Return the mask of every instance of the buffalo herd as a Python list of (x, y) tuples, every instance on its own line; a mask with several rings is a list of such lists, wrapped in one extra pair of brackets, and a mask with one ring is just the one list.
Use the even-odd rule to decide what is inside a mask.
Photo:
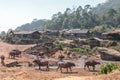
[[(57, 68), (57, 72), (60, 68), (61, 73), (62, 71), (63, 73), (62, 68), (66, 68), (67, 72), (68, 72), (69, 69), (72, 73), (72, 67), (75, 67), (76, 66), (75, 63), (71, 62), (58, 61), (57, 65), (58, 67)], [(42, 66), (46, 66), (46, 70), (49, 71), (49, 61), (33, 60), (35, 61), (32, 62), (36, 65), (38, 65), (40, 70), (42, 70), (41, 67)], [(84, 70), (87, 65), (87, 67), (90, 72), (90, 68), (88, 67), (92, 66), (93, 67), (93, 71), (95, 71), (95, 67), (98, 63), (99, 64), (101, 63), (94, 60), (89, 60), (85, 62), (84, 65)]]
[[(59, 71), (63, 72), (62, 69), (62, 68), (66, 68), (67, 72), (68, 72), (69, 69), (72, 73), (72, 67), (75, 67), (76, 66), (75, 63), (71, 62), (66, 62), (63, 60), (59, 60), (57, 63), (57, 70), (61, 70)], [(42, 70), (41, 67), (44, 66), (46, 67), (46, 71), (49, 71), (49, 61), (44, 61), (41, 59), (35, 59), (34, 61), (33, 59), (33, 64), (38, 66), (40, 70)], [(15, 49), (9, 52), (9, 58), (11, 59), (15, 59), (17, 57), (21, 57), (21, 53), (23, 52), (17, 49)], [(95, 66), (98, 64), (99, 64), (101, 63), (94, 60), (89, 60), (85, 62), (84, 65), (84, 70), (86, 66), (87, 67), (89, 71), (91, 69), (88, 67), (92, 66), (93, 68), (93, 70), (95, 70)], [(44, 55), (42, 54), (38, 56), (42, 56), (41, 55), (43, 56)]]

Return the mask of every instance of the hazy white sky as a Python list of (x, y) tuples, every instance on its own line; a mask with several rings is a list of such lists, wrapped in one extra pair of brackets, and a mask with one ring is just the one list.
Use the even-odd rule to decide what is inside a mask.
[(66, 8), (70, 8), (77, 7), (80, 5), (81, 6), (85, 6), (83, 5), (89, 4), (93, 6), (95, 6), (99, 3), (102, 3), (106, 1), (107, 0), (0, 0), (0, 31), (6, 31), (11, 28), (14, 29), (19, 26), (26, 23), (30, 23), (33, 19), (37, 18), (38, 19), (50, 19), (52, 15), (60, 11), (60, 12), (64, 12)]

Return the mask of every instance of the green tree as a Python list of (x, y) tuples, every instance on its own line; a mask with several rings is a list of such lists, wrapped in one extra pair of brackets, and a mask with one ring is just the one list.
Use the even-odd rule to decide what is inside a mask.
[(6, 34), (6, 32), (5, 31), (1, 31), (0, 35), (3, 36), (7, 35)]

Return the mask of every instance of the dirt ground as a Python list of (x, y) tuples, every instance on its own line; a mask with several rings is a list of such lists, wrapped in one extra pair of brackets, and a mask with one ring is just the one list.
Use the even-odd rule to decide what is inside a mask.
[[(24, 64), (22, 65), (24, 66), (18, 67), (9, 67), (11, 68), (5, 67), (0, 64), (0, 80), (55, 80), (53, 79), (58, 80), (94, 80), (94, 76), (96, 79), (96, 80), (120, 80), (120, 77), (119, 79), (117, 78), (119, 74), (120, 76), (120, 72), (116, 73), (116, 77), (117, 75), (116, 79), (114, 77), (113, 79), (108, 77), (108, 79), (103, 75), (103, 76), (104, 77), (100, 78), (101, 77), (100, 75), (99, 77), (97, 72), (91, 72), (87, 70), (85, 70), (82, 68), (74, 68), (72, 72), (73, 73), (65, 73), (66, 69), (65, 71), (64, 69), (62, 74), (60, 71), (56, 71), (56, 69), (50, 69), (50, 71), (42, 71), (38, 70), (38, 67), (28, 67), (27, 63), (25, 62), (32, 62), (33, 58), (29, 56), (24, 53), (23, 53), (21, 58), (11, 59), (8, 58), (8, 53), (13, 49), (18, 49), (22, 51), (23, 51), (28, 48), (33, 46), (35, 45), (13, 45), (2, 42), (0, 42), (0, 55), (5, 55), (6, 57), (5, 62), (6, 64), (11, 62), (14, 61), (18, 61)], [(100, 79), (97, 79), (98, 78)]]
[(106, 75), (102, 75), (90, 76), (71, 76), (63, 78), (55, 79), (56, 80), (120, 80), (120, 71), (119, 70), (115, 70), (117, 71), (113, 71), (112, 73)]

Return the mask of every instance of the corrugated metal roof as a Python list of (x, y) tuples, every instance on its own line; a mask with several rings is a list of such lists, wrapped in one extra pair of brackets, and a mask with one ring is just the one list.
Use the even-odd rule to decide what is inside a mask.
[(89, 31), (87, 30), (75, 29), (70, 29), (72, 30), (68, 30), (67, 33), (87, 33)]
[(31, 34), (35, 32), (38, 32), (36, 31), (13, 31), (14, 34)]
[(94, 39), (99, 41), (103, 41), (104, 40), (96, 37), (94, 37)]

